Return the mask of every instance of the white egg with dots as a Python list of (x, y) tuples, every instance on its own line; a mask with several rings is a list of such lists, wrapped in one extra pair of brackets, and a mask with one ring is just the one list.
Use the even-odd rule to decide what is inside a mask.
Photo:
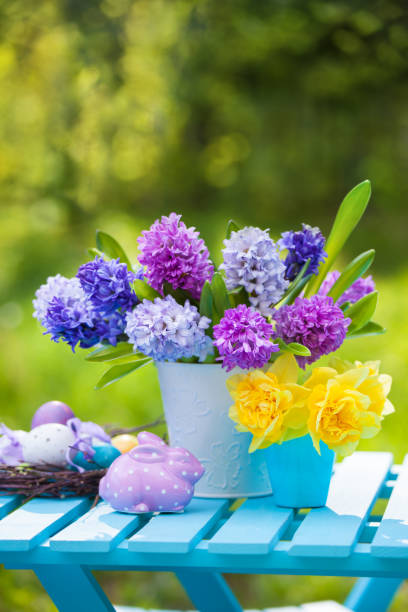
[(23, 441), (22, 446), (24, 461), (32, 465), (48, 465), (58, 467), (65, 467), (67, 464), (66, 456), (69, 448), (75, 442), (75, 436), (71, 429), (65, 425), (56, 423), (48, 423), (37, 427), (30, 431)]

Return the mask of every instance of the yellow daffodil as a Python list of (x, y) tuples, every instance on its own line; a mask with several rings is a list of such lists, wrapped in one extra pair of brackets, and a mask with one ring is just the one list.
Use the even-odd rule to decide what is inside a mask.
[(243, 432), (249, 432), (254, 435), (248, 452), (252, 452), (259, 448), (264, 448), (274, 443), (301, 436), (307, 434), (307, 426), (308, 412), (305, 403), (310, 391), (304, 387), (296, 384), (299, 370), (293, 355), (284, 353), (267, 371), (255, 370), (245, 374), (239, 374), (231, 377), (227, 382), (227, 386), (235, 402), (230, 408), (229, 415), (232, 420), (237, 423), (236, 430)]
[(308, 427), (315, 446), (319, 451), (320, 439), (340, 455), (349, 455), (355, 450), (361, 438), (371, 438), (379, 432), (383, 416), (394, 410), (387, 397), (391, 384), (391, 380), (388, 376), (379, 374), (379, 366), (378, 362), (359, 363), (351, 364), (337, 359), (332, 362), (333, 367), (320, 367), (314, 369), (309, 379), (305, 382), (305, 386), (311, 390), (307, 403), (309, 412)]
[(381, 416), (389, 415), (395, 411), (394, 407), (387, 397), (391, 389), (392, 379), (390, 375), (380, 373), (380, 361), (369, 361), (364, 363), (357, 361), (353, 363), (347, 361), (343, 361), (337, 358), (332, 358), (331, 365), (340, 373), (345, 372), (351, 369), (369, 367), (369, 375), (365, 381), (360, 385), (359, 391), (369, 396), (371, 401), (370, 410)]

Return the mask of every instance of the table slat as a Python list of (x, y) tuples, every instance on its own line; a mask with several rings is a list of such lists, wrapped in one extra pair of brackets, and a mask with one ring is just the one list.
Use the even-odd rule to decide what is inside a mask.
[(350, 612), (350, 610), (344, 606), (334, 601), (321, 601), (313, 603), (305, 604), (300, 606), (299, 612)]
[(289, 551), (289, 555), (304, 556), (317, 556), (346, 557), (350, 555), (353, 548), (357, 541), (366, 520), (390, 469), (392, 458), (392, 453), (374, 453), (356, 452), (337, 466), (331, 484), (326, 507), (312, 509), (306, 517), (294, 536)]
[(206, 532), (215, 524), (229, 505), (229, 500), (207, 499), (194, 498), (183, 513), (161, 514), (153, 517), (150, 522), (128, 540), (128, 551), (147, 552), (169, 552), (184, 553), (192, 549)]
[[(161, 608), (159, 609), (153, 608), (155, 609), (147, 608), (149, 609), (129, 606), (115, 606), (115, 612), (177, 612), (179, 611), (173, 609), (171, 610), (165, 610)], [(296, 612), (299, 612), (299, 610), (296, 610)], [(196, 612), (194, 611), (188, 611), (191, 612)], [(280, 612), (279, 610), (276, 612)]]
[(240, 554), (267, 554), (278, 540), (294, 517), (294, 510), (276, 507), (272, 496), (260, 498), (248, 499), (241, 507), (237, 509), (210, 541), (208, 547), (209, 553)]
[(406, 455), (399, 475), (394, 485), (393, 491), (391, 495), (382, 519), (372, 543), (371, 550), (373, 555), (380, 557), (393, 557), (404, 558), (408, 557), (408, 455)]
[(1, 519), (17, 507), (21, 503), (22, 497), (18, 495), (7, 495), (3, 496), (0, 496), (0, 519)]
[(112, 549), (131, 533), (144, 523), (140, 516), (136, 515), (121, 513), (114, 511), (111, 506), (102, 502), (62, 530), (50, 539), (50, 545), (52, 549), (65, 552), (108, 552)]
[[(127, 606), (115, 606), (115, 612), (178, 612), (177, 610), (171, 609), (173, 610), (153, 609), (138, 608)], [(242, 612), (302, 612), (303, 608), (296, 607), (292, 606), (284, 606), (286, 607), (273, 608), (269, 608), (262, 610), (255, 609), (251, 610), (246, 609), (246, 610)], [(344, 610), (346, 612), (350, 612), (340, 606), (340, 610)], [(195, 612), (197, 611), (190, 610), (189, 612)], [(321, 612), (326, 612), (322, 610)]]
[(299, 607), (291, 606), (284, 606), (286, 607), (275, 608), (277, 607), (271, 608), (267, 608), (263, 611), (266, 612), (301, 612), (300, 608)]
[(0, 521), (0, 551), (25, 551), (34, 548), (37, 544), (67, 525), (70, 521), (75, 519), (90, 507), (90, 500), (83, 498), (55, 499), (36, 498), (30, 501)]

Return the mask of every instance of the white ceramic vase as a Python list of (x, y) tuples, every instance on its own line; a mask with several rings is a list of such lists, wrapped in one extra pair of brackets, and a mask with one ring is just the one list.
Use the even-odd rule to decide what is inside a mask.
[(234, 498), (264, 496), (272, 492), (263, 450), (249, 455), (248, 450), (251, 439), (250, 434), (237, 432), (233, 421), (229, 418), (228, 413), (232, 400), (226, 386), (226, 379), (236, 372), (227, 373), (219, 364), (191, 364), (162, 362), (157, 365), (163, 403), (171, 445), (185, 447), (197, 457), (206, 469), (204, 475), (195, 487), (195, 495), (199, 497), (214, 498)]

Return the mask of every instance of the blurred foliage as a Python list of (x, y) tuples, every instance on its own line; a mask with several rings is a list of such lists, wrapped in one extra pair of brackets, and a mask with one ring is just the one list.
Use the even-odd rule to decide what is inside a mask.
[[(91, 387), (105, 369), (73, 356), (68, 348), (52, 344), (31, 318), (32, 293), (47, 276), (59, 272), (71, 276), (85, 257), (97, 226), (117, 236), (134, 260), (137, 254), (136, 235), (162, 213), (182, 212), (187, 223), (197, 225), (219, 262), (219, 249), (229, 216), (241, 223), (270, 227), (273, 235), (306, 221), (328, 231), (338, 203), (351, 187), (366, 177), (373, 181), (373, 197), (365, 218), (347, 246), (349, 258), (373, 246), (379, 251), (373, 271), (379, 281), (380, 302), (377, 320), (389, 328), (388, 336), (349, 341), (341, 351), (346, 357), (382, 358), (384, 371), (394, 374), (393, 400), (397, 408), (378, 437), (363, 444), (362, 448), (393, 449), (399, 461), (406, 451), (405, 418), (407, 351), (403, 339), (408, 333), (408, 276), (406, 255), (408, 131), (408, 12), (404, 0), (357, 1), (285, 0), (172, 0), (0, 0), (0, 329), (3, 349), (0, 353), (1, 416), (10, 426), (28, 428), (34, 408), (52, 397), (69, 402), (80, 417), (127, 426), (148, 421), (161, 412), (158, 385), (153, 366), (97, 393)], [(347, 579), (287, 577), (232, 577), (231, 581), (243, 603), (250, 607), (281, 605), (322, 598), (343, 598), (350, 585)], [(171, 575), (130, 575), (102, 573), (101, 582), (116, 602), (189, 608), (189, 604)], [(29, 572), (0, 573), (0, 611), (51, 611), (47, 598)], [(408, 610), (408, 592), (403, 590), (392, 607), (394, 611)]]
[(274, 234), (305, 219), (327, 230), (337, 204), (349, 188), (367, 176), (373, 180), (373, 205), (351, 248), (382, 247), (381, 268), (394, 269), (405, 250), (408, 149), (406, 145), (408, 122), (407, 93), (408, 48), (406, 4), (401, 0), (344, 2), (248, 0), (201, 1), (117, 0), (13, 0), (0, 0), (0, 104), (1, 252), (0, 289), (13, 294), (35, 288), (46, 273), (69, 270), (97, 225), (116, 233), (135, 251), (134, 234), (160, 214), (174, 210), (184, 213), (188, 222), (199, 226), (212, 247), (219, 242), (225, 217), (234, 216), (241, 222), (271, 227)]

